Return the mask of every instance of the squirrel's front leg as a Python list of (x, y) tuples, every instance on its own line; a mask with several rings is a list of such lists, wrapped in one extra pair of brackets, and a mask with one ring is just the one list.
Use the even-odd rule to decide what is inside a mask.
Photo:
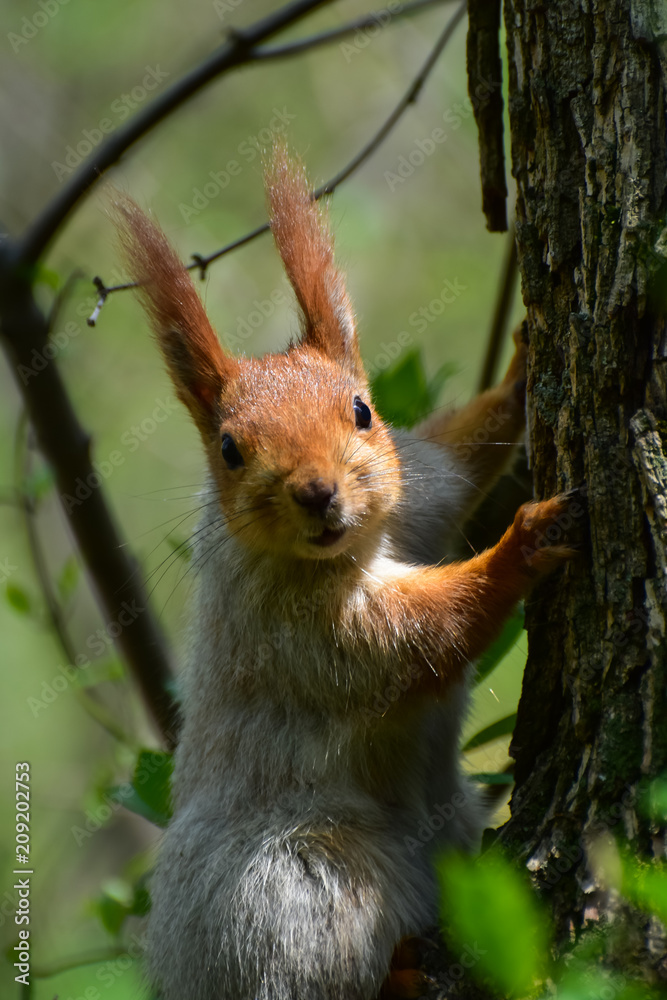
[(398, 663), (399, 680), (407, 697), (412, 693), (444, 694), (450, 686), (461, 680), (466, 664), (478, 657), (496, 637), (515, 604), (528, 591), (535, 580), (575, 554), (575, 550), (566, 541), (566, 530), (576, 515), (583, 510), (569, 492), (545, 501), (528, 503), (519, 508), (512, 525), (495, 546), (467, 561), (436, 567), (401, 567), (387, 573), (357, 606), (348, 633), (356, 642), (379, 648), (389, 662)]
[(503, 380), (497, 385), (483, 392), (459, 409), (440, 411), (420, 424), (413, 432), (417, 437), (443, 445), (450, 451), (465, 473), (466, 478), (475, 488), (479, 500), (483, 491), (488, 490), (504, 469), (511, 455), (513, 445), (521, 438), (525, 425), (526, 345), (523, 341), (523, 323), (514, 333), (515, 352)]

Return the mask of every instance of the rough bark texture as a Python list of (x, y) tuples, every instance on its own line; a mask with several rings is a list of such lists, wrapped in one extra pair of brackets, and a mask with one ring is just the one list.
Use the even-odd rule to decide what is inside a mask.
[[(502, 78), (502, 67), (500, 53), (501, 0), (468, 0), (467, 66), (469, 95), (471, 100), (478, 129), (480, 170), (482, 193), (482, 209), (487, 221), (487, 229), (492, 232), (503, 232), (507, 230), (507, 189), (505, 175), (503, 104), (500, 82)], [(484, 79), (497, 85), (483, 100), (478, 97), (479, 85)]]
[[(513, 745), (517, 780), (510, 819), (499, 840), (526, 864), (551, 903), (561, 946), (580, 928), (605, 920), (616, 906), (591, 848), (603, 838), (625, 839), (634, 851), (664, 857), (664, 831), (654, 829), (638, 804), (643, 782), (667, 769), (667, 510), (666, 335), (661, 286), (665, 285), (667, 228), (663, 228), (667, 198), (663, 24), (658, 3), (624, 0), (505, 0), (513, 174), (518, 182), (517, 247), (530, 334), (529, 379), (529, 449), (537, 497), (579, 485), (585, 503), (571, 512), (587, 527), (579, 560), (536, 592), (528, 610), (529, 657)], [(609, 963), (658, 982), (667, 977), (664, 936), (637, 913), (629, 919), (634, 930), (615, 944)]]

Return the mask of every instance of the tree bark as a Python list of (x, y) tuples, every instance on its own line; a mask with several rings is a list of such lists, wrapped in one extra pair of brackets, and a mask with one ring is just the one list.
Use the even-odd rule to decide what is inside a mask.
[[(525, 863), (551, 904), (560, 948), (584, 927), (605, 921), (619, 905), (596, 858), (596, 845), (612, 838), (649, 857), (664, 856), (664, 830), (657, 830), (641, 807), (641, 792), (648, 779), (667, 770), (667, 426), (665, 309), (661, 289), (667, 270), (667, 227), (662, 228), (667, 202), (665, 99), (665, 42), (667, 19), (657, 0), (505, 0), (513, 174), (517, 181), (517, 249), (530, 336), (528, 388), (529, 453), (537, 498), (577, 486), (582, 489), (571, 510), (572, 520), (586, 525), (581, 554), (564, 572), (536, 589), (527, 611), (529, 654), (511, 752), (517, 763), (510, 819), (500, 832), (499, 841)], [(608, 963), (654, 980), (667, 977), (664, 936), (647, 917), (628, 915), (633, 932), (616, 941)]]

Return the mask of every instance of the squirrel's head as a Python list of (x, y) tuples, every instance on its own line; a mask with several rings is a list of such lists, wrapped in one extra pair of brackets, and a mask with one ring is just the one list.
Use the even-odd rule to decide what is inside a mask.
[(179, 398), (187, 405), (200, 432), (227, 526), (241, 543), (257, 551), (310, 559), (354, 554), (379, 535), (384, 521), (400, 499), (399, 461), (388, 430), (374, 410), (359, 352), (354, 316), (341, 275), (334, 266), (332, 238), (320, 208), (311, 199), (304, 172), (279, 148), (266, 177), (272, 231), (302, 313), (301, 337), (284, 352), (257, 358), (227, 356), (211, 327), (191, 279), (161, 230), (128, 198), (119, 203), (121, 237), (126, 259), (139, 288)]

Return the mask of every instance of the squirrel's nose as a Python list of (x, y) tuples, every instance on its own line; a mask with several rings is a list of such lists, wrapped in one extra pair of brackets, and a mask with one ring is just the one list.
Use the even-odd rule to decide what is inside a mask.
[(319, 478), (293, 489), (292, 494), (295, 501), (301, 506), (315, 513), (324, 513), (331, 505), (337, 492), (337, 483), (329, 482)]

